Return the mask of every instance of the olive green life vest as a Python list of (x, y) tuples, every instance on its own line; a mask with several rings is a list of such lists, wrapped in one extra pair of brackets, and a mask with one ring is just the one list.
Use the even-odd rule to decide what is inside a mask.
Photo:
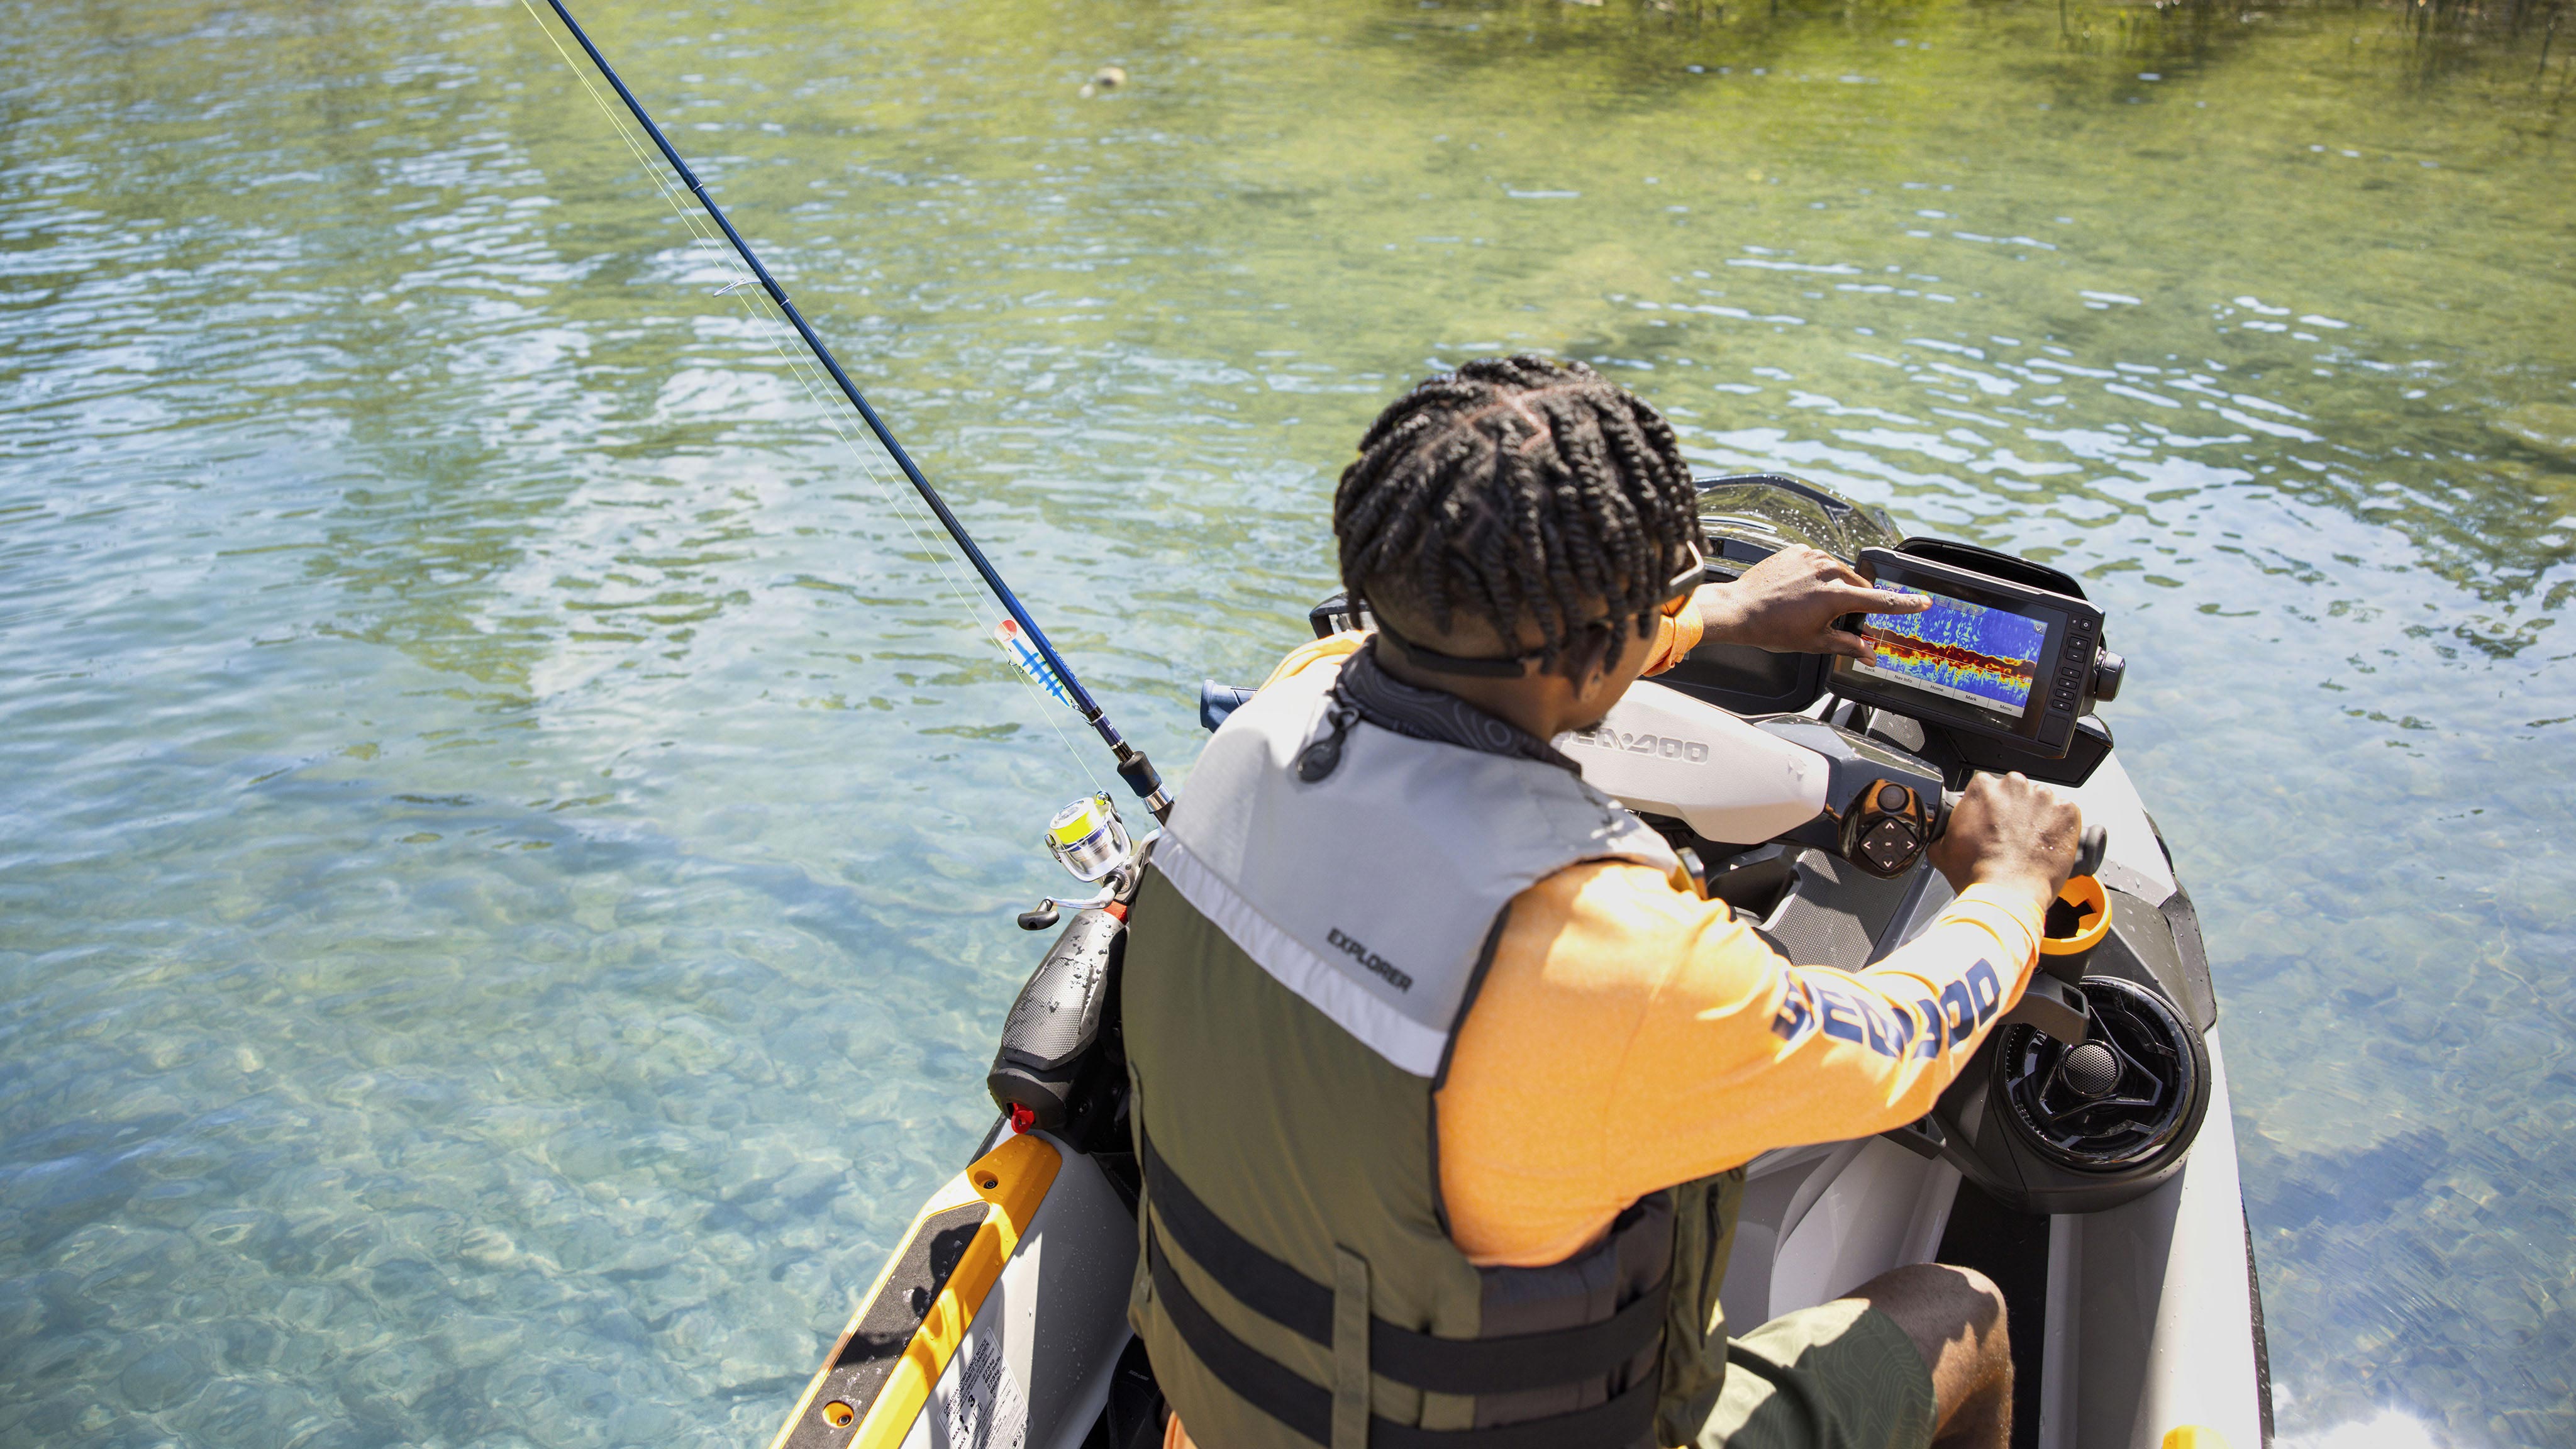
[[(1194, 773), (1134, 905), (1120, 993), (1145, 1191), (1139, 1273), (1130, 1310), (1167, 1397), (1202, 1449), (1632, 1449), (1687, 1441), (1686, 1403), (1711, 1391), (1725, 1370), (1718, 1290), (1741, 1174), (1652, 1195), (1624, 1212), (1601, 1242), (1543, 1269), (1478, 1268), (1450, 1240), (1439, 1194), (1435, 1092), (1512, 894), (1576, 860), (1619, 857), (1670, 865), (1665, 843), (1562, 766), (1534, 757), (1379, 728), (1325, 689), (1330, 677), (1273, 684), (1226, 721)], [(1318, 779), (1300, 776), (1300, 756), (1333, 733), (1340, 759)]]

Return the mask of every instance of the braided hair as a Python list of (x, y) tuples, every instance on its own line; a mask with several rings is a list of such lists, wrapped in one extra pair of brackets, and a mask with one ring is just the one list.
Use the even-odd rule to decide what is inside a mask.
[(1341, 574), (1351, 600), (1450, 632), (1461, 612), (1490, 626), (1509, 645), (1530, 620), (1542, 635), (1542, 667), (1577, 679), (1608, 653), (1622, 621), (1649, 635), (1668, 581), (1687, 565), (1689, 545), (1699, 537), (1694, 490), (1670, 426), (1652, 407), (1585, 365), (1522, 355), (1475, 361), (1420, 383), (1379, 415), (1339, 480), (1334, 515)]

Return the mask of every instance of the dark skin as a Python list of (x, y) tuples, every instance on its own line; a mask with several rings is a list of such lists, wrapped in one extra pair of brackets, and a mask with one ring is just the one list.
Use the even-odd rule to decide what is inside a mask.
[[(1935, 1393), (1935, 1443), (1943, 1449), (2007, 1449), (2010, 1439), (2012, 1369), (2004, 1300), (1984, 1275), (1946, 1264), (1916, 1264), (1881, 1275), (1846, 1296), (1870, 1302), (1903, 1327), (1931, 1371)], [(1919, 613), (1928, 601), (1880, 590), (1832, 555), (1804, 547), (1777, 552), (1730, 583), (1704, 586), (1693, 598), (1706, 638), (1778, 651), (1874, 657), (1869, 641), (1834, 624), (1851, 613)], [(2079, 808), (2020, 774), (1974, 776), (1928, 855), (1956, 891), (1980, 884), (2037, 917), (2065, 884), (2075, 860), (2082, 823)], [(1573, 679), (1553, 672), (1500, 680), (1435, 673), (1414, 668), (1399, 648), (1380, 647), (1378, 661), (1392, 675), (1415, 686), (1445, 691), (1542, 739), (1597, 724), (1639, 677), (1653, 650), (1653, 637), (1622, 629), (1615, 654)], [(1543, 643), (1534, 624), (1507, 643), (1488, 623), (1460, 617), (1444, 632), (1427, 619), (1388, 609), (1391, 627), (1433, 649), (1461, 657), (1498, 658), (1535, 650)]]
[[(1759, 562), (1734, 581), (1700, 587), (1689, 604), (1700, 616), (1705, 638), (1781, 652), (1810, 652), (1870, 659), (1875, 652), (1867, 640), (1834, 624), (1851, 613), (1916, 613), (1929, 606), (1924, 599), (1877, 589), (1842, 560), (1817, 549), (1791, 546)], [(1544, 739), (1598, 722), (1639, 676), (1651, 653), (1652, 636), (1622, 630), (1620, 652), (1577, 681), (1552, 672), (1503, 681), (1414, 670), (1397, 650), (1381, 650), (1380, 659), (1389, 672), (1410, 683), (1451, 693)], [(1499, 657), (1537, 649), (1543, 641), (1535, 624), (1526, 622), (1510, 648), (1486, 621), (1458, 615), (1448, 631), (1389, 605), (1381, 605), (1398, 631), (1439, 651), (1465, 657)]]
[(1799, 545), (1783, 549), (1758, 562), (1732, 582), (1704, 586), (1693, 599), (1708, 638), (1781, 652), (1821, 653), (1866, 660), (1874, 657), (1874, 647), (1863, 636), (1834, 627), (1837, 620), (1854, 613), (1912, 614), (1930, 607), (1925, 598), (1876, 589), (1867, 578), (1832, 554)]
[(1936, 1404), (1934, 1449), (2005, 1449), (2010, 1444), (2013, 1376), (2005, 1303), (1997, 1287), (1980, 1272), (1944, 1264), (1924, 1263), (1899, 1268), (1875, 1278), (1844, 1296), (1870, 1303), (1902, 1327), (1932, 1372)]

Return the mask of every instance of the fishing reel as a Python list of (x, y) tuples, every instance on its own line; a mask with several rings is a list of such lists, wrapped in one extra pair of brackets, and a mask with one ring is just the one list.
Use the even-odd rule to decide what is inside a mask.
[(1126, 905), (1137, 883), (1145, 850), (1129, 834), (1107, 794), (1073, 800), (1050, 821), (1044, 838), (1047, 850), (1077, 880), (1101, 886), (1096, 894), (1083, 899), (1046, 899), (1016, 919), (1025, 930), (1053, 927), (1069, 908), (1071, 920), (1028, 980), (1012, 1006), (986, 1083), (994, 1101), (1006, 1113), (1013, 1133), (1044, 1129), (1081, 1153), (1124, 1152), (1129, 1149), (1122, 1039), (1115, 1005), (1126, 934)]
[(1081, 898), (1042, 898), (1035, 908), (1016, 916), (1021, 929), (1038, 932), (1056, 924), (1066, 908), (1077, 911), (1110, 906), (1133, 888), (1138, 850), (1108, 794), (1099, 793), (1072, 801), (1051, 819), (1043, 841), (1055, 860), (1079, 881), (1104, 883), (1096, 894)]

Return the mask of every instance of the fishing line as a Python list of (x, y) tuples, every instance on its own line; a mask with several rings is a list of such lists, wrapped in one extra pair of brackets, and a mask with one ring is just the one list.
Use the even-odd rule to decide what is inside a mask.
[[(945, 553), (923, 535), (912, 513), (884, 478), (876, 456), (851, 435), (815, 385), (814, 364), (785, 348), (774, 330), (783, 320), (746, 295), (737, 302), (748, 319), (769, 324), (760, 334), (822, 415), (828, 427), (937, 571), (959, 607), (968, 632), (1003, 650), (1021, 684), (1037, 696), (1037, 712), (1095, 792), (1101, 790), (1100, 780), (1047, 705), (1048, 691), (985, 630), (972, 593), (956, 575)], [(719, 297), (759, 285), (759, 280), (710, 233), (700, 211), (687, 205), (635, 136), (622, 115), (611, 105), (528, 0), (521, 0), (522, 7), (581, 85), (658, 192), (691, 233), (697, 245), (712, 252), (719, 271), (744, 274), (714, 292)]]
[[(823, 409), (828, 425), (936, 568), (964, 610), (970, 628), (982, 633), (972, 594), (952, 570), (946, 552), (929, 543), (879, 469), (877, 456), (848, 431), (818, 389), (810, 368), (819, 367), (844, 396), (938, 521), (1010, 616), (988, 639), (1002, 649), (1031, 691), (1074, 708), (1115, 753), (1119, 775), (1159, 818), (1169, 808), (1169, 798), (1146, 756), (1124, 740), (968, 534), (772, 277), (560, 0), (547, 2), (700, 205), (689, 207), (581, 67), (528, 0), (520, 2), (699, 245), (714, 248), (721, 271), (750, 273), (716, 290), (717, 297), (756, 286), (766, 293), (775, 312), (767, 314), (747, 296), (739, 302), (749, 317), (788, 322), (806, 345), (811, 362), (786, 349), (773, 331), (763, 330), (773, 350), (813, 403)], [(1038, 712), (1096, 790), (1098, 780), (1042, 699)], [(710, 221), (735, 255), (729, 263), (707, 225)]]

